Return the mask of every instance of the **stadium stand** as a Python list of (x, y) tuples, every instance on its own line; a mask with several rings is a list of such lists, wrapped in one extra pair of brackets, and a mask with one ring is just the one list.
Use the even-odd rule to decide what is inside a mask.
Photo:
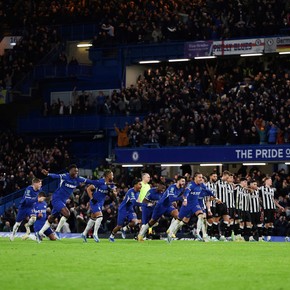
[[(184, 65), (158, 65), (146, 70), (138, 79), (136, 84), (115, 91), (108, 97), (100, 96), (93, 104), (83, 95), (75, 96), (75, 103), (68, 107), (60, 101), (49, 104), (41, 101), (43, 116), (74, 115), (90, 115), (95, 114), (111, 116), (122, 115), (146, 115), (142, 121), (137, 117), (134, 123), (129, 124), (128, 135), (130, 147), (149, 146), (175, 146), (257, 144), (281, 144), (290, 142), (290, 82), (288, 61), (283, 58), (279, 65), (274, 57), (265, 65), (260, 59), (250, 62), (238, 60), (211, 61)], [(17, 1), (0, 1), (1, 35), (20, 34), (22, 38), (12, 50), (7, 50), (0, 58), (0, 88), (9, 90), (29, 74), (36, 64), (50, 62), (58, 66), (65, 65), (69, 63), (62, 48), (65, 41), (60, 32), (63, 25), (79, 24), (89, 23), (97, 27), (98, 34), (91, 36), (93, 47), (115, 46), (132, 44), (157, 43), (175, 41), (224, 40), (233, 38), (271, 36), (290, 33), (290, 7), (288, 1), (280, 1), (280, 5), (276, 5), (274, 0), (214, 1), (190, 0), (152, 1), (97, 1), (89, 0), (35, 1), (31, 0)], [(44, 140), (37, 137), (27, 138), (5, 131), (0, 135), (0, 198), (28, 185), (33, 175), (39, 176), (41, 168), (45, 167), (53, 172), (57, 172), (65, 168), (71, 160), (67, 139)], [(73, 214), (69, 221), (70, 231), (81, 232), (88, 218), (88, 198), (82, 186), (66, 204)], [(290, 176), (281, 171), (272, 173), (273, 184), (277, 189), (279, 203), (287, 208), (286, 219), (290, 217), (289, 190)], [(120, 202), (138, 171), (129, 172), (119, 168), (114, 168)], [(111, 231), (116, 224), (117, 205), (108, 198), (104, 207), (103, 232)], [(277, 235), (285, 235), (289, 224), (281, 213), (277, 213), (275, 230)], [(4, 227), (6, 221), (13, 226), (17, 207), (7, 209), (1, 219), (0, 227)], [(151, 169), (151, 174), (157, 181), (160, 177), (159, 169)], [(246, 176), (261, 179), (256, 172), (246, 172)], [(46, 58), (53, 51), (59, 53), (53, 57)], [(73, 59), (70, 64), (78, 66), (78, 61)], [(243, 177), (237, 173), (236, 178)]]

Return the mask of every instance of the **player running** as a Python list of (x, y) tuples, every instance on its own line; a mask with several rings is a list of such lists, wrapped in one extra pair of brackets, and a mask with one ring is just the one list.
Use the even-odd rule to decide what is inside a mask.
[(130, 221), (129, 222), (128, 226), (132, 228), (137, 225), (138, 222), (136, 212), (135, 214), (134, 206), (141, 206), (142, 204), (138, 202), (137, 201), (142, 186), (140, 178), (133, 181), (133, 187), (127, 191), (126, 195), (125, 195), (124, 199), (120, 205), (118, 210), (117, 225), (112, 231), (110, 236), (109, 239), (110, 242), (115, 242), (115, 235), (122, 227), (125, 221), (126, 220)]
[[(161, 198), (166, 188), (165, 184), (161, 182), (157, 182), (156, 187), (151, 188), (147, 193), (142, 202), (142, 224), (141, 228), (147, 224), (150, 220), (152, 216), (153, 212), (154, 209), (157, 203)], [(151, 234), (149, 230), (153, 228), (149, 228), (148, 233)], [(149, 206), (148, 204), (153, 204), (153, 206)], [(154, 226), (155, 226), (159, 225), (158, 224), (157, 222)]]
[(10, 241), (14, 241), (15, 235), (22, 221), (25, 220), (29, 217), (30, 217), (29, 221), (25, 224), (26, 232), (26, 234), (30, 235), (30, 229), (29, 227), (35, 222), (36, 218), (33, 209), (36, 202), (39, 194), (41, 190), (42, 182), (41, 180), (37, 178), (33, 178), (32, 183), (32, 185), (28, 186), (25, 190), (24, 194), (20, 202), (17, 215), (16, 218), (16, 223), (14, 224), (12, 232), (10, 236)]
[(62, 216), (59, 222), (55, 232), (56, 237), (60, 240), (60, 231), (64, 224), (70, 216), (70, 212), (66, 205), (66, 201), (73, 193), (74, 189), (82, 183), (88, 184), (92, 184), (92, 181), (78, 175), (79, 171), (76, 165), (74, 164), (69, 166), (68, 173), (60, 174), (56, 174), (50, 173), (44, 169), (42, 171), (43, 174), (50, 177), (54, 179), (59, 179), (59, 185), (55, 192), (53, 193), (51, 202), (53, 207), (52, 213), (39, 232), (36, 232), (37, 241), (41, 243), (41, 237), (44, 233), (50, 226), (53, 221), (61, 214)]
[[(189, 223), (190, 217), (194, 214), (199, 218), (197, 223), (202, 225), (204, 222), (204, 214), (198, 200), (201, 195), (206, 196), (210, 196), (213, 201), (214, 199), (217, 203), (221, 203), (221, 201), (215, 197), (212, 191), (209, 190), (203, 183), (203, 177), (201, 173), (197, 172), (194, 175), (194, 181), (192, 181), (188, 184), (183, 196), (184, 196), (183, 203), (180, 210), (178, 217), (171, 225), (168, 232), (167, 239), (168, 242), (171, 242), (172, 238), (183, 225)], [(199, 240), (202, 240), (198, 233), (197, 235)]]
[(182, 201), (183, 199), (182, 195), (183, 195), (185, 183), (185, 177), (183, 176), (178, 176), (177, 179), (176, 183), (169, 186), (160, 199), (153, 210), (152, 217), (148, 223), (143, 226), (142, 227), (139, 233), (138, 237), (138, 241), (143, 241), (147, 230), (155, 224), (163, 214), (170, 215), (174, 218), (176, 219), (178, 216), (178, 209), (173, 206), (173, 202), (180, 201), (178, 200)]
[(113, 181), (113, 172), (110, 170), (106, 170), (104, 173), (104, 178), (97, 180), (93, 180), (91, 185), (88, 186), (87, 191), (90, 198), (91, 217), (90, 218), (84, 231), (81, 235), (84, 242), (87, 242), (87, 234), (90, 229), (94, 226), (93, 238), (95, 242), (100, 242), (98, 235), (98, 231), (102, 221), (103, 217), (102, 208), (104, 204), (106, 196), (109, 196), (114, 199), (116, 198), (116, 191), (112, 189), (114, 188)]

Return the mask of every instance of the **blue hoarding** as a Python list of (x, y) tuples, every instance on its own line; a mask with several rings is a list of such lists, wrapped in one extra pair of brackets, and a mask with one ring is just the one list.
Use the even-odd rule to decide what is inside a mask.
[(116, 163), (121, 164), (144, 164), (152, 163), (150, 164), (167, 163), (231, 163), (254, 162), (290, 162), (290, 144), (284, 145), (275, 145), (237, 146), (228, 146), (188, 147), (154, 148), (133, 148), (127, 149), (117, 148), (115, 151)]

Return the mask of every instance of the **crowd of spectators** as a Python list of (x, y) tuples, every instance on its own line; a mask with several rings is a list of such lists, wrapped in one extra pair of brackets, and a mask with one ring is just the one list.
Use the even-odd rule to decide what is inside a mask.
[(16, 33), (23, 38), (14, 48), (0, 57), (1, 72), (0, 77), (0, 87), (8, 89), (15, 84), (60, 41), (58, 33), (59, 25), (64, 24), (78, 23), (82, 24), (90, 22), (98, 26), (99, 34), (95, 36), (92, 42), (94, 46), (117, 43), (157, 42), (171, 40), (193, 40), (224, 39), (238, 37), (246, 37), (278, 34), (282, 28), (290, 28), (290, 6), (287, 0), (281, 1), (276, 6), (274, 0), (261, 0), (257, 1), (245, 0), (230, 1), (222, 0), (217, 1), (203, 0), (191, 1), (187, 0), (139, 1), (123, 1), (115, 0), (105, 1), (75, 0), (51, 1), (45, 0), (39, 1), (27, 0), (23, 1), (0, 1), (0, 13), (1, 21), (4, 31), (0, 31), (7, 34), (17, 27)]
[(267, 64), (257, 61), (225, 60), (221, 62), (204, 62), (199, 65), (191, 62), (185, 65), (170, 66), (166, 65), (148, 69), (138, 79), (136, 84), (120, 90), (114, 90), (111, 95), (106, 96), (101, 92), (94, 98), (90, 92), (83, 92), (79, 94), (73, 92), (75, 103), (65, 107), (62, 101), (55, 102), (46, 111), (53, 115), (70, 114), (138, 115), (145, 118), (137, 118), (133, 124), (129, 124), (126, 133), (131, 147), (138, 147), (148, 143), (155, 143), (159, 146), (229, 145), (240, 144), (281, 144), (290, 142), (290, 81), (288, 61), (284, 58), (273, 58), (272, 62), (268, 59)]
[(56, 138), (52, 140), (42, 140), (36, 137), (26, 140), (22, 137), (10, 132), (0, 132), (0, 197), (7, 195), (28, 186), (31, 182), (33, 176), (40, 176), (41, 168), (49, 168), (53, 172), (58, 172), (67, 166), (68, 166), (71, 161), (68, 149), (69, 141), (62, 138)]
[[(141, 169), (135, 169), (132, 171), (117, 167), (110, 167), (114, 172), (114, 179), (117, 186), (117, 202), (107, 197), (103, 207), (103, 213), (104, 217), (100, 233), (110, 233), (112, 229), (116, 226), (118, 207), (136, 176), (141, 176)], [(285, 212), (276, 212), (274, 235), (286, 236), (287, 229), (289, 235), (290, 219), (290, 177), (283, 169), (272, 174), (273, 185), (277, 190), (275, 198), (278, 200), (279, 204), (285, 208)], [(67, 207), (70, 209), (71, 215), (62, 231), (67, 233), (72, 232), (82, 233), (90, 216), (89, 198), (85, 190), (86, 186), (81, 186), (76, 189), (71, 197), (67, 201)], [(238, 183), (240, 177), (245, 176), (248, 180), (255, 179), (261, 185), (265, 176), (257, 167), (249, 168), (242, 166), (235, 174), (235, 183)], [(153, 185), (160, 180), (168, 185), (174, 182), (174, 177), (162, 176), (161, 169), (154, 166), (151, 166), (144, 169), (152, 176), (151, 185)], [(1, 218), (0, 225), (0, 232), (2, 227), (9, 228), (9, 225), (13, 225), (17, 211), (17, 207), (10, 207)], [(157, 235), (165, 232), (169, 225), (170, 221), (169, 217), (163, 217), (159, 222), (159, 226), (154, 229)], [(100, 166), (90, 178), (101, 178), (106, 167)], [(191, 233), (195, 224), (194, 218), (189, 226), (184, 228), (184, 233)], [(136, 209), (138, 218), (141, 219), (141, 213), (138, 207)], [(56, 219), (52, 226), (54, 229), (58, 225), (58, 220)], [(48, 214), (51, 210), (51, 205), (48, 199)], [(23, 227), (21, 231), (26, 231)]]
[(26, 75), (33, 69), (34, 65), (38, 64), (55, 46), (59, 44), (59, 38), (58, 34), (56, 30), (47, 26), (37, 26), (35, 27), (31, 27), (26, 29), (22, 38), (13, 49), (9, 49), (5, 50), (4, 54), (0, 56), (0, 87), (4, 89), (9, 90), (15, 87), (19, 82), (23, 80)]
[(281, 144), (290, 142), (290, 78), (287, 70), (275, 71), (258, 70), (251, 75), (245, 75), (236, 67), (225, 73), (216, 73), (210, 68), (201, 71), (197, 66), (195, 70), (180, 69), (176, 70), (168, 67), (163, 70), (151, 70), (149, 77), (147, 73), (143, 80), (139, 81), (136, 87), (142, 101), (141, 107), (149, 112), (142, 121), (138, 120), (129, 126), (128, 134), (131, 146), (137, 147), (145, 143), (157, 143), (161, 146), (227, 145), (240, 144)]
[(280, 1), (278, 6), (274, 0), (240, 0), (232, 1), (220, 0), (216, 1), (210, 0), (164, 0), (160, 1), (142, 0), (127, 1), (123, 0), (101, 0), (97, 1), (91, 0), (72, 0), (52, 1), (45, 0), (39, 1), (27, 0), (25, 1), (5, 1), (1, 1), (0, 10), (1, 20), (9, 27), (26, 27), (36, 23), (42, 25), (54, 25), (78, 23), (93, 23), (100, 26), (100, 39), (105, 40), (111, 39), (119, 43), (172, 40), (193, 40), (214, 39), (249, 36), (271, 35), (279, 33), (280, 29), (289, 26), (290, 22), (289, 18), (290, 6), (287, 0)]

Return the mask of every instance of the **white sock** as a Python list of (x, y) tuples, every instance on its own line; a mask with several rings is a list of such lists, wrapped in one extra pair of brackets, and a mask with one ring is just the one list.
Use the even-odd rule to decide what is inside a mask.
[(149, 224), (148, 223), (144, 225), (142, 225), (142, 226), (139, 233), (140, 236), (144, 237), (146, 233), (149, 228)]
[(95, 222), (96, 221), (90, 218), (84, 231), (83, 230), (83, 235), (86, 236), (91, 228), (94, 226)]
[(21, 222), (16, 222), (13, 227), (12, 234), (15, 235), (18, 230), (18, 229), (21, 224)]
[(171, 221), (171, 223), (167, 231), (168, 235), (172, 236), (170, 235), (172, 235), (174, 230), (177, 225), (177, 223), (180, 221), (176, 219), (174, 217)]
[(28, 226), (28, 227), (33, 225), (35, 222), (36, 221), (36, 217), (34, 216), (30, 217), (30, 218), (26, 225)]
[(207, 237), (207, 223), (206, 219), (204, 219), (202, 225), (202, 230), (203, 238)]
[(178, 219), (178, 222), (176, 226), (173, 231), (174, 236), (179, 230), (179, 229), (183, 228), (182, 227), (185, 223), (183, 221), (179, 221)]
[(48, 221), (47, 219), (45, 223), (39, 232), (40, 235), (44, 235), (43, 234), (50, 226), (51, 225)]
[(95, 222), (94, 229), (94, 235), (98, 236), (98, 231), (102, 221), (103, 220), (103, 216), (99, 216), (101, 217), (97, 217)]
[(204, 224), (204, 220), (203, 215), (199, 214), (201, 215), (198, 215), (197, 228), (197, 233), (199, 236), (201, 229), (202, 231), (202, 227)]
[(126, 232), (128, 230), (128, 226), (125, 226), (121, 229)]
[(64, 216), (62, 216), (60, 220), (56, 229), (56, 232), (60, 232), (64, 224), (67, 220), (68, 219)]

